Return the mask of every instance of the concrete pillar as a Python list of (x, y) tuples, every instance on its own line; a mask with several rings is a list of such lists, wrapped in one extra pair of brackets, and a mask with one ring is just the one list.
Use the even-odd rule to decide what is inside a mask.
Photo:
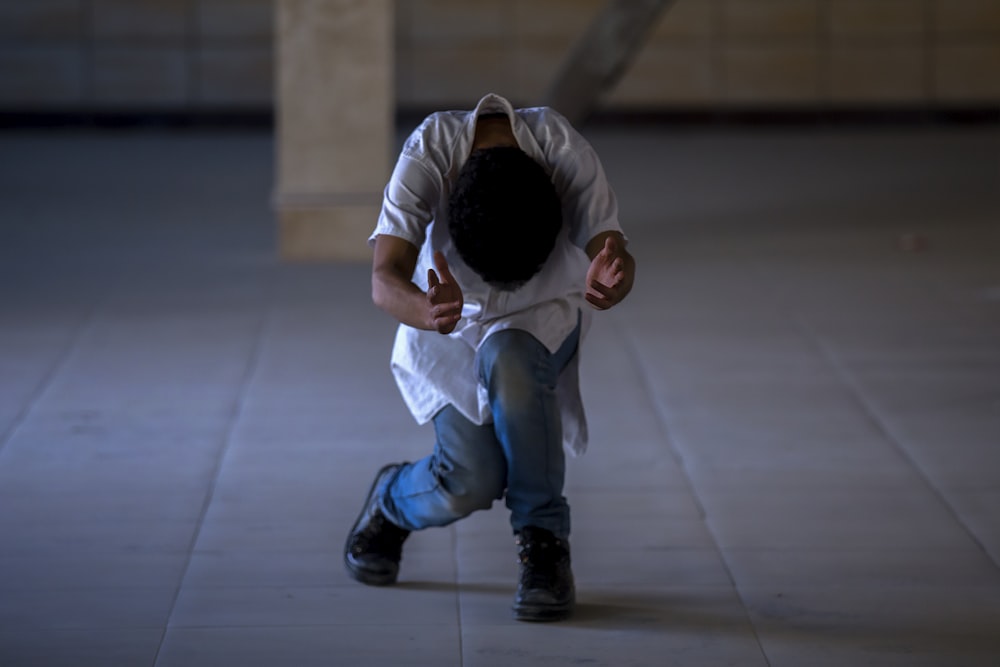
[(278, 221), (279, 256), (289, 260), (365, 260), (371, 256), (365, 240), (376, 222), (382, 191), (389, 176), (394, 145), (394, 0), (277, 0), (276, 189), (274, 200)]

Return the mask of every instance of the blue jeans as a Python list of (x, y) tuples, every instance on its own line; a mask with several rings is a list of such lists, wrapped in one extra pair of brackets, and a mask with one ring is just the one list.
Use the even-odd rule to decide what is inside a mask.
[(552, 355), (533, 335), (521, 330), (505, 330), (494, 333), (482, 343), (475, 357), (476, 372), (487, 393), (494, 422), (478, 426), (464, 417), (451, 405), (444, 407), (433, 419), (437, 441), (432, 455), (403, 467), (386, 485), (379, 502), (383, 512), (392, 522), (408, 531), (447, 525), (480, 509), (489, 509), (494, 501), (505, 496), (512, 528), (516, 532), (529, 525), (547, 529), (560, 538), (567, 538), (570, 531), (570, 508), (562, 494), (565, 474), (561, 416), (555, 391), (559, 376), (577, 351), (580, 331), (579, 325)]

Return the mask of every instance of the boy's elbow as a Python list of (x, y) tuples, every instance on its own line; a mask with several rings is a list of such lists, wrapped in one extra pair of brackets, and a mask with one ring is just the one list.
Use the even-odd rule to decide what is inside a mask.
[(374, 305), (379, 308), (384, 310), (385, 297), (384, 296), (384, 290), (380, 284), (376, 276), (373, 275), (371, 291), (371, 298)]
[(375, 271), (372, 276), (371, 298), (374, 305), (385, 312), (391, 312), (393, 300), (393, 285), (390, 277), (381, 272)]

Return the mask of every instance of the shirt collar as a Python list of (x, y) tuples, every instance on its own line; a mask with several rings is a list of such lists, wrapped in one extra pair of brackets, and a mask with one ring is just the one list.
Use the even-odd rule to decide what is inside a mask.
[(494, 93), (489, 93), (482, 98), (478, 103), (473, 114), (473, 118), (475, 119), (482, 115), (503, 113), (507, 115), (513, 124), (515, 118), (515, 114), (511, 103), (506, 99)]
[(489, 93), (480, 99), (470, 117), (466, 128), (468, 145), (471, 146), (475, 131), (476, 121), (480, 115), (504, 113), (508, 116), (516, 140), (520, 148), (531, 157), (542, 164), (547, 169), (541, 148), (522, 118), (516, 113), (512, 105), (506, 98), (494, 93)]

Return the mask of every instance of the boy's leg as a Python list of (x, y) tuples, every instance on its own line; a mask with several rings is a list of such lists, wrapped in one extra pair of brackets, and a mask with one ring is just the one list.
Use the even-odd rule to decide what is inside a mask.
[(482, 342), (476, 360), (480, 379), (487, 388), (496, 434), (507, 460), (508, 477), (507, 502), (519, 552), (520, 574), (513, 609), (516, 619), (531, 621), (551, 621), (567, 618), (576, 602), (567, 536), (570, 530), (569, 506), (562, 494), (565, 472), (560, 409), (555, 392), (559, 376), (575, 353), (579, 338), (579, 326), (553, 355), (531, 334), (517, 330), (499, 331)]
[(478, 426), (466, 419), (453, 406), (447, 406), (434, 417), (436, 444), (433, 454), (417, 462), (385, 466), (376, 477), (361, 513), (351, 530), (344, 549), (345, 566), (352, 577), (366, 584), (383, 585), (394, 583), (397, 577), (403, 542), (412, 530), (446, 525), (479, 509), (489, 508), (494, 500), (502, 497), (506, 476), (506, 461), (491, 425)]
[(511, 525), (515, 532), (532, 525), (550, 531), (558, 538), (566, 539), (570, 531), (570, 513), (568, 503), (562, 494), (565, 476), (565, 454), (563, 449), (561, 416), (556, 394), (556, 386), (560, 374), (576, 352), (579, 336), (578, 327), (553, 354), (530, 333), (514, 329), (497, 332), (484, 341), (476, 355), (477, 370), (480, 380), (487, 389), (496, 434), (507, 462), (507, 505), (511, 512)]
[(429, 527), (447, 525), (480, 509), (488, 509), (494, 501), (502, 497), (506, 484), (507, 470), (506, 461), (491, 424), (475, 425), (449, 404), (433, 418), (436, 440), (434, 451), (430, 456), (401, 468), (381, 497), (381, 509), (392, 522), (406, 530), (418, 530)]

